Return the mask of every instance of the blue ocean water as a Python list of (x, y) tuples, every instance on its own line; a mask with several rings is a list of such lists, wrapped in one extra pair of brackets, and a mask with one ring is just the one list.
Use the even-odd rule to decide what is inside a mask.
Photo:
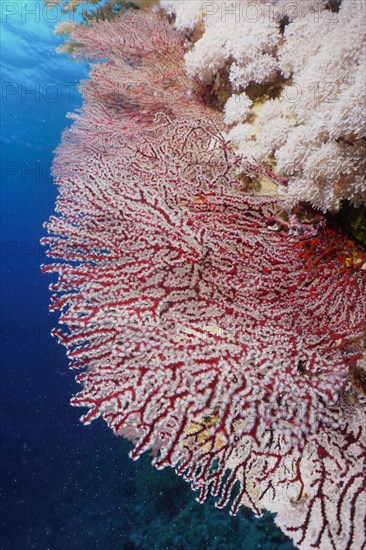
[(65, 114), (78, 108), (82, 102), (76, 84), (87, 75), (88, 67), (54, 52), (61, 39), (53, 35), (54, 24), (64, 18), (59, 9), (45, 10), (42, 1), (5, 1), (1, 5), (2, 72), (1, 125), (1, 488), (1, 549), (79, 550), (104, 549), (184, 548), (289, 550), (293, 547), (276, 528), (268, 516), (256, 521), (249, 512), (242, 511), (238, 518), (229, 518), (227, 511), (217, 511), (210, 502), (203, 506), (196, 504), (191, 490), (171, 472), (156, 473), (146, 461), (132, 462), (128, 457), (129, 444), (111, 433), (101, 420), (83, 428), (78, 419), (82, 411), (69, 407), (69, 399), (78, 389), (73, 373), (68, 370), (65, 352), (49, 334), (57, 321), (57, 315), (48, 313), (50, 276), (41, 276), (40, 265), (45, 259), (39, 240), (45, 233), (42, 224), (53, 212), (57, 190), (50, 175), (53, 152), (68, 121)]
[[(60, 11), (44, 12), (42, 2), (4, 2), (2, 6), (1, 36), (2, 40), (2, 113), (1, 128), (2, 146), (1, 169), (1, 274), (2, 278), (1, 313), (1, 444), (2, 480), (1, 548), (17, 549), (36, 548), (89, 548), (102, 546), (104, 535), (97, 533), (99, 519), (93, 518), (96, 531), (91, 536), (84, 532), (84, 523), (75, 507), (88, 507), (89, 514), (104, 516), (108, 512), (102, 474), (105, 446), (113, 448), (114, 456), (120, 452), (121, 464), (108, 463), (108, 469), (114, 470), (116, 480), (125, 478), (129, 470), (125, 442), (112, 438), (104, 424), (95, 425), (93, 430), (85, 430), (78, 421), (79, 412), (69, 406), (69, 396), (77, 390), (72, 374), (68, 372), (65, 353), (49, 335), (58, 318), (48, 313), (50, 278), (41, 276), (40, 265), (44, 259), (44, 252), (38, 241), (44, 234), (42, 224), (53, 211), (56, 193), (50, 174), (53, 151), (61, 139), (61, 133), (67, 123), (66, 112), (74, 110), (82, 103), (75, 84), (88, 73), (86, 67), (54, 52), (59, 40), (53, 35), (54, 19), (61, 16)], [(115, 496), (113, 505), (119, 507)]]

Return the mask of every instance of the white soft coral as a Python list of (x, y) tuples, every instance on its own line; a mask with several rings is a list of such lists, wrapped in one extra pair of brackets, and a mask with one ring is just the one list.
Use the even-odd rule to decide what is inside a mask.
[[(262, 161), (270, 159), (276, 162), (277, 170), (289, 177), (288, 187), (281, 192), (289, 207), (305, 200), (321, 210), (338, 210), (343, 199), (349, 199), (355, 206), (366, 202), (365, 162), (366, 146), (366, 114), (365, 91), (366, 63), (366, 5), (363, 0), (342, 0), (339, 12), (329, 11), (327, 1), (300, 0), (296, 3), (285, 0), (262, 0), (254, 4), (248, 0), (201, 3), (190, 0), (162, 1), (163, 8), (176, 15), (176, 25), (182, 30), (192, 30), (198, 25), (202, 25), (201, 36), (186, 55), (186, 67), (190, 76), (217, 87), (217, 77), (226, 78), (226, 87), (233, 92), (224, 107), (225, 121), (231, 128), (228, 134), (240, 154)], [(277, 93), (265, 95), (271, 85), (277, 86)], [(282, 34), (280, 24), (285, 18), (287, 23)], [(340, 0), (333, 0), (332, 5), (338, 5)]]

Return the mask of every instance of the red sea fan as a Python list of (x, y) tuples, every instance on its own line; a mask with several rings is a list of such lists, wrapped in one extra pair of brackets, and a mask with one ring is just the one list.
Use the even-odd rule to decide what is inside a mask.
[[(84, 44), (84, 53), (107, 61), (92, 68), (91, 81), (82, 87), (87, 100), (59, 149), (53, 171), (59, 190), (55, 216), (48, 222), (48, 255), (58, 261), (42, 269), (58, 273), (51, 309), (61, 310), (60, 327), (54, 332), (67, 349), (72, 368), (85, 369), (77, 378), (84, 388), (71, 402), (89, 409), (82, 419), (87, 424), (101, 415), (114, 432), (134, 442), (133, 458), (152, 449), (156, 467), (172, 466), (199, 490), (202, 501), (210, 490), (222, 507), (230, 501), (233, 514), (242, 503), (258, 513), (264, 508), (278, 513), (277, 522), (301, 549), (358, 549), (366, 547), (365, 520), (365, 367), (363, 343), (366, 326), (366, 275), (363, 254), (341, 234), (322, 225), (312, 229), (312, 236), (299, 236), (298, 226), (276, 219), (280, 205), (275, 199), (241, 192), (238, 177), (239, 160), (223, 137), (219, 114), (201, 102), (203, 91), (188, 82), (182, 69), (183, 46), (167, 22), (155, 14), (131, 13), (113, 22), (78, 28), (75, 37)], [(150, 81), (137, 89), (125, 82), (133, 72), (132, 82), (144, 82), (148, 74), (155, 74), (159, 110), (154, 103)]]
[(173, 31), (167, 22), (160, 18), (130, 11), (114, 22), (105, 21), (93, 26), (77, 26), (73, 32), (72, 37), (78, 44), (82, 43), (84, 47), (78, 50), (80, 56), (85, 56), (104, 61), (93, 66), (89, 79), (82, 88), (83, 96), (91, 102), (97, 101), (119, 110), (130, 111), (130, 120), (151, 124), (153, 115), (162, 110), (171, 117), (186, 116), (193, 111), (195, 116), (206, 116), (210, 114), (218, 126), (223, 126), (222, 115), (202, 103), (202, 99), (206, 94), (205, 87), (195, 81), (189, 81), (184, 71), (183, 56), (185, 52), (183, 35)]

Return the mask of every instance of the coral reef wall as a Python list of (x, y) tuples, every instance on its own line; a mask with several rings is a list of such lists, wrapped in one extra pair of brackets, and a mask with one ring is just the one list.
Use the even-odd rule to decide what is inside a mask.
[[(52, 284), (52, 309), (61, 311), (60, 325), (53, 333), (66, 348), (71, 367), (84, 370), (77, 378), (83, 388), (71, 402), (88, 409), (81, 420), (86, 424), (101, 416), (115, 433), (134, 442), (133, 459), (151, 449), (156, 467), (172, 466), (199, 491), (202, 502), (210, 491), (221, 508), (229, 503), (233, 515), (242, 504), (260, 514), (264, 508), (277, 513), (277, 523), (300, 549), (357, 550), (366, 546), (365, 459), (365, 398), (366, 254), (336, 228), (327, 226), (321, 217), (308, 220), (299, 212), (280, 218), (284, 203), (272, 197), (245, 191), (242, 178), (243, 164), (222, 132), (227, 131), (220, 112), (204, 103), (206, 88), (199, 80), (189, 80), (184, 70), (184, 36), (174, 31), (166, 18), (154, 13), (128, 12), (114, 20), (75, 26), (70, 37), (79, 45), (78, 54), (97, 61), (81, 90), (85, 100), (70, 129), (66, 130), (55, 159), (54, 175), (59, 191), (55, 214), (46, 225), (50, 235), (43, 240), (53, 261), (42, 270), (58, 274), (58, 281)], [(277, 34), (268, 27), (266, 37)]]

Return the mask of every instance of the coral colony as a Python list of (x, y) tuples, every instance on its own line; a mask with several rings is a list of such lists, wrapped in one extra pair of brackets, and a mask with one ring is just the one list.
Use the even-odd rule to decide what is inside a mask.
[(202, 3), (189, 0), (165, 0), (161, 3), (169, 12), (176, 14), (176, 25), (181, 31), (198, 33), (198, 39), (186, 56), (187, 73), (216, 88), (224, 102), (225, 120), (230, 126), (228, 137), (241, 153), (261, 161), (275, 160), (278, 171), (289, 177), (289, 186), (280, 192), (287, 206), (292, 206), (305, 200), (321, 210), (338, 210), (341, 199), (348, 199), (356, 205), (366, 201), (366, 115), (365, 79), (366, 75), (366, 2), (362, 0), (342, 0), (338, 13), (323, 8), (332, 3), (327, 0), (274, 0), (230, 2), (205, 2), (202, 11)]
[[(366, 199), (362, 175), (365, 127), (359, 104), (360, 70), (364, 48), (354, 49), (354, 41), (360, 37), (360, 2), (343, 0), (339, 13), (339, 23), (328, 23), (321, 38), (311, 26), (311, 10), (284, 26), (280, 40), (277, 21), (240, 28), (240, 21), (225, 30), (215, 16), (204, 25), (196, 2), (164, 2), (169, 13), (130, 10), (111, 20), (96, 20), (73, 27), (70, 38), (74, 54), (95, 60), (88, 80), (80, 86), (85, 101), (71, 128), (65, 132), (54, 163), (54, 175), (59, 191), (55, 214), (46, 225), (50, 235), (43, 240), (54, 263), (43, 267), (43, 271), (58, 273), (50, 310), (60, 310), (60, 327), (53, 332), (66, 348), (72, 368), (84, 370), (76, 377), (82, 388), (71, 404), (88, 408), (81, 420), (86, 424), (101, 416), (116, 434), (133, 441), (132, 459), (150, 450), (156, 468), (171, 466), (198, 490), (201, 503), (210, 493), (234, 515), (242, 504), (259, 515), (264, 508), (276, 513), (276, 522), (300, 549), (355, 550), (366, 549), (366, 356), (366, 252), (323, 215), (300, 203), (290, 211), (287, 203), (307, 199), (324, 210), (345, 196), (356, 204)], [(338, 55), (324, 50), (326, 41), (340, 46), (343, 66), (338, 104), (318, 104), (309, 118), (307, 96), (299, 103), (281, 106), (280, 95), (258, 110), (258, 141), (250, 141), (248, 127), (242, 121), (253, 107), (248, 88), (252, 81), (261, 83), (280, 70), (286, 80), (291, 72), (302, 82), (325, 65), (336, 76)], [(223, 115), (211, 83), (225, 66), (235, 95), (239, 90), (244, 102), (236, 104), (227, 96)], [(243, 156), (249, 139), (257, 160), (272, 154), (278, 167)], [(316, 164), (320, 175), (308, 181)], [(187, 54), (187, 37), (195, 44)]]

